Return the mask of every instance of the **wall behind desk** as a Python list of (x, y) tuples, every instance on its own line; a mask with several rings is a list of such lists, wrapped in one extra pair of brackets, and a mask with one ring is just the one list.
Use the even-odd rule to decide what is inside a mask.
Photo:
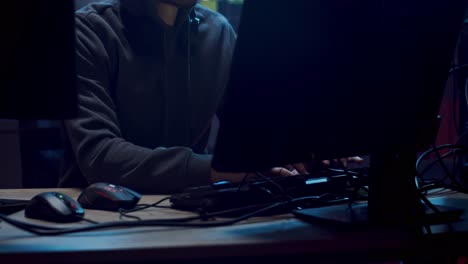
[(0, 120), (0, 188), (22, 188), (22, 172), (21, 163), (20, 148), (19, 135), (18, 122), (13, 120)]

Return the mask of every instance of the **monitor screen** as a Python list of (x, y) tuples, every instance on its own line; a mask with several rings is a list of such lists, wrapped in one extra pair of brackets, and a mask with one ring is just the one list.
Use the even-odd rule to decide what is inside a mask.
[(410, 182), (417, 150), (431, 145), (436, 137), (438, 112), (457, 38), (462, 24), (465, 1), (427, 0), (366, 0), (362, 1), (340, 0), (295, 1), (291, 3), (280, 0), (259, 1), (246, 0), (243, 7), (238, 38), (225, 100), (220, 119), (220, 127), (212, 165), (214, 169), (226, 172), (255, 172), (278, 166), (309, 160), (312, 154), (318, 159), (338, 158), (359, 155), (371, 155), (371, 181), (369, 203), (371, 208), (371, 195), (380, 201), (389, 200), (388, 195), (398, 188), (402, 193), (400, 201), (388, 201), (382, 208), (395, 205), (394, 211), (400, 210), (401, 204), (411, 204), (408, 199), (417, 200)]
[(0, 44), (0, 49), (3, 53), (0, 65), (0, 118), (19, 119), (61, 119), (74, 117), (76, 113), (77, 101), (75, 83), (74, 42), (74, 6), (73, 1), (54, 0), (42, 1), (28, 0), (24, 1), (6, 1), (3, 5), (4, 13), (0, 18), (0, 22), (2, 26), (2, 40)]

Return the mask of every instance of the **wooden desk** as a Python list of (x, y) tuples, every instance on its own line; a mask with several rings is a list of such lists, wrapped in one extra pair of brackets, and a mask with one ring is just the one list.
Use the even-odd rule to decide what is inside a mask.
[[(453, 236), (445, 235), (440, 239), (430, 239), (423, 243), (412, 237), (401, 233), (389, 231), (349, 230), (311, 224), (303, 222), (289, 215), (272, 217), (255, 218), (231, 226), (208, 228), (175, 228), (149, 227), (105, 230), (59, 236), (41, 237), (18, 229), (4, 222), (0, 223), (0, 259), (2, 263), (34, 261), (36, 263), (115, 262), (120, 263), (155, 262), (178, 262), (198, 260), (205, 262), (212, 261), (227, 263), (251, 260), (262, 257), (290, 262), (305, 258), (319, 262), (330, 263), (334, 261), (347, 261), (351, 258), (358, 260), (393, 259), (399, 259), (403, 256), (421, 250), (427, 251), (426, 246), (438, 246), (442, 243), (457, 244), (461, 247), (453, 247), (453, 253), (459, 253), (467, 248), (468, 241), (466, 233), (457, 233)], [(135, 214), (145, 219), (175, 218), (191, 215), (190, 213), (161, 208), (153, 208)], [(20, 190), (0, 190), (0, 197), (28, 199), (41, 192), (51, 190), (41, 189), (22, 189)], [(101, 222), (119, 220), (118, 213), (90, 210), (86, 210), (86, 218)], [(436, 203), (442, 204), (447, 203), (466, 204), (468, 196), (456, 194), (436, 198)], [(12, 215), (13, 218), (46, 225), (50, 223), (24, 218), (24, 211)], [(81, 190), (75, 189), (52, 189), (67, 194), (76, 199)], [(142, 198), (142, 203), (154, 203), (164, 196), (150, 195)], [(452, 225), (458, 231), (468, 230), (466, 221)], [(433, 228), (435, 233), (447, 231), (444, 226)], [(80, 223), (77, 225), (86, 225), (89, 223)]]

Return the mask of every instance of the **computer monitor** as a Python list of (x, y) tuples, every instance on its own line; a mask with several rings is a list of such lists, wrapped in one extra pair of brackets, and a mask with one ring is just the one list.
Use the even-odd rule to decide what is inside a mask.
[(457, 38), (462, 24), (465, 0), (365, 0), (361, 1), (343, 0), (308, 0), (288, 2), (281, 0), (245, 0), (243, 8), (241, 22), (223, 109), (220, 119), (220, 127), (212, 164), (214, 169), (225, 172), (257, 172), (275, 166), (308, 161), (312, 153), (316, 159), (328, 159), (370, 154), (368, 221), (377, 224), (415, 223), (419, 217), (421, 207), (414, 183), (416, 153), (433, 143), (437, 134), (438, 112)]
[(0, 43), (0, 48), (2, 55), (0, 62), (0, 118), (11, 119), (62, 119), (75, 117), (77, 108), (77, 97), (75, 83), (74, 45), (75, 41), (74, 18), (74, 1), (54, 0), (42, 1), (26, 0), (24, 1), (4, 1), (2, 5), (3, 13), (0, 17), (2, 39)]

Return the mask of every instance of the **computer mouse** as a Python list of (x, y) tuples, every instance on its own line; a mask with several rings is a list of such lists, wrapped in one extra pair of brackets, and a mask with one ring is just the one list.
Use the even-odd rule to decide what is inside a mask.
[(126, 209), (131, 209), (135, 207), (138, 203), (141, 198), (141, 194), (138, 193), (125, 187), (107, 183), (95, 183), (84, 189), (78, 198), (78, 202), (80, 203), (82, 207), (89, 209), (105, 210), (110, 211), (117, 211), (121, 208)]
[(48, 221), (64, 223), (74, 222), (82, 220), (84, 214), (84, 210), (80, 204), (76, 201), (67, 195), (63, 194), (59, 192), (44, 192), (37, 195), (31, 199), (29, 203), (25, 209), (25, 217)]

